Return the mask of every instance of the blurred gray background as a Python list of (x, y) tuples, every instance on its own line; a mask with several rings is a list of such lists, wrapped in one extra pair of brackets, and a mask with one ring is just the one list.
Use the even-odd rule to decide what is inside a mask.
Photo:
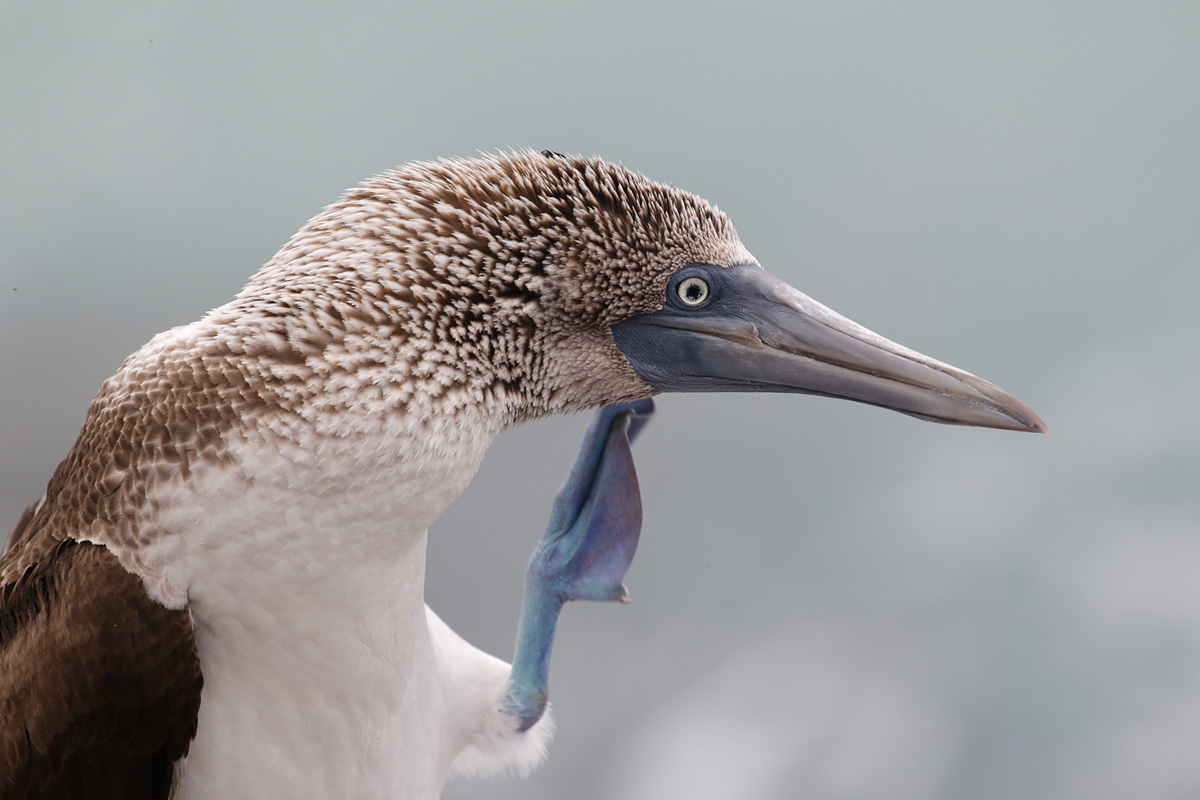
[[(5, 0), (0, 7), (0, 510), (7, 528), (65, 455), (98, 384), (155, 332), (193, 319), (229, 298), (308, 217), (364, 177), (407, 161), (523, 146), (605, 156), (718, 202), (762, 264), (797, 287), (884, 335), (997, 382), (1037, 409), (1054, 431), (1052, 438), (930, 425), (877, 409), (800, 396), (667, 396), (636, 449), (646, 509), (642, 548), (629, 577), (633, 606), (571, 606), (564, 615), (552, 683), (559, 729), (548, 764), (529, 780), (451, 781), (447, 798), (730, 798), (1200, 798), (1200, 100), (1200, 7), (1192, 3), (440, 3), (109, 3)], [(471, 488), (431, 532), (429, 602), (469, 641), (507, 658), (515, 630), (524, 565), (587, 419), (545, 420), (501, 436)]]

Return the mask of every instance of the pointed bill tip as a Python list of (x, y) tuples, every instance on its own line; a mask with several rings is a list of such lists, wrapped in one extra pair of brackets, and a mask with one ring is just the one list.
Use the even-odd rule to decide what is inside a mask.
[(1028, 407), (1013, 398), (1022, 413), (1017, 420), (1024, 426), (1021, 430), (1050, 436), (1051, 432), (1048, 426), (1039, 416)]
[(1051, 431), (1048, 426), (1037, 415), (1030, 412), (1030, 418), (1025, 429), (1028, 432), (1046, 435), (1051, 435)]
[(926, 363), (948, 380), (940, 385), (932, 381), (926, 384), (929, 388), (939, 390), (968, 408), (960, 408), (959, 413), (940, 420), (952, 424), (972, 425), (1024, 432), (1050, 434), (1049, 428), (1031, 408), (1011, 394), (978, 376), (929, 359)]

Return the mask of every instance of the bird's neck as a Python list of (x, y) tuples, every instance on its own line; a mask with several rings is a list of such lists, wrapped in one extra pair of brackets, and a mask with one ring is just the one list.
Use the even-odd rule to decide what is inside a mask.
[[(380, 413), (352, 419), (338, 419), (345, 409), (330, 410), (319, 426), (300, 423), (292, 414), (276, 409), (244, 424), (225, 430), (218, 453), (189, 465), (187, 479), (156, 483), (142, 505), (145, 511), (137, 556), (148, 585), (168, 605), (190, 604), (196, 614), (236, 592), (244, 596), (248, 580), (277, 592), (291, 586), (299, 594), (322, 579), (354, 585), (357, 574), (369, 568), (385, 570), (380, 580), (408, 569), (418, 576), (424, 567), (423, 536), (429, 524), (463, 491), (476, 471), (499, 426), (485, 415), (425, 416)], [(416, 609), (421, 600), (422, 582), (411, 576), (403, 578), (406, 601)]]

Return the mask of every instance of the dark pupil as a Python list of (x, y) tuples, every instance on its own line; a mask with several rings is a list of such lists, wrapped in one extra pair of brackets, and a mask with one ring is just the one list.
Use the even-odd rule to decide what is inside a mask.
[(701, 296), (702, 289), (698, 283), (691, 283), (684, 289), (688, 300), (692, 302), (698, 301)]

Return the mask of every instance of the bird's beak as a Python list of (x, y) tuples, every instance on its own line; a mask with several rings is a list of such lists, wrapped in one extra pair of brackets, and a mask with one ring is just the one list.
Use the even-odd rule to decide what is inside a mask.
[[(669, 281), (666, 304), (661, 310), (624, 320), (612, 327), (615, 342), (640, 378), (657, 391), (742, 391), (795, 392), (836, 397), (892, 409), (923, 419), (944, 423), (1046, 433), (1048, 428), (1028, 406), (987, 381), (908, 349), (867, 330), (751, 264), (724, 268), (695, 264), (679, 270)], [(703, 283), (703, 291), (696, 290), (695, 278)]]

